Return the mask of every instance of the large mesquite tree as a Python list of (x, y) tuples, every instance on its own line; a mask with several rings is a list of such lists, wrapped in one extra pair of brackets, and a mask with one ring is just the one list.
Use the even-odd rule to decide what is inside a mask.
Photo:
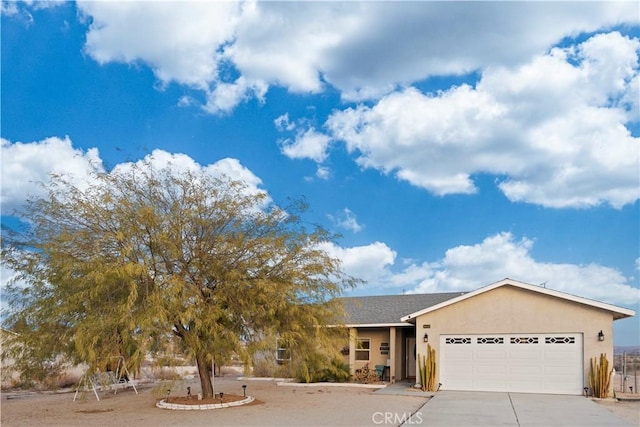
[(177, 339), (196, 361), (204, 397), (213, 396), (209, 368), (212, 355), (221, 349), (231, 349), (245, 356), (267, 336), (280, 336), (294, 351), (313, 352), (321, 346), (334, 328), (321, 327), (338, 323), (339, 311), (334, 298), (355, 281), (341, 272), (339, 262), (318, 247), (334, 237), (320, 227), (307, 227), (300, 217), (306, 206), (299, 201), (285, 209), (268, 204), (265, 193), (251, 192), (244, 183), (194, 172), (174, 172), (169, 168), (155, 170), (148, 164), (125, 171), (97, 174), (91, 186), (80, 188), (56, 176), (47, 187), (49, 196), (29, 201), (21, 214), (29, 229), (18, 235), (5, 235), (2, 254), (6, 265), (18, 272), (17, 280), (4, 294), (10, 311), (4, 325), (17, 333), (18, 344), (10, 347), (25, 375), (53, 373), (62, 361), (84, 362), (97, 369), (112, 355), (124, 355), (134, 370), (151, 350), (161, 351)]

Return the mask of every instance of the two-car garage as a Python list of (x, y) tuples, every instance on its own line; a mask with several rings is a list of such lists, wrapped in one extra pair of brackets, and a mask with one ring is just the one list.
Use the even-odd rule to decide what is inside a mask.
[(474, 390), (508, 392), (521, 392), (567, 394), (581, 394), (583, 390), (583, 338), (581, 333), (555, 334), (520, 334), (440, 335), (441, 362), (440, 375), (441, 390)]

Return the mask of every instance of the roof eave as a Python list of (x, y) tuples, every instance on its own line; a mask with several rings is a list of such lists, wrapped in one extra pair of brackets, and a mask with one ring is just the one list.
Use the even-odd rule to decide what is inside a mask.
[(407, 327), (414, 326), (410, 323), (404, 322), (401, 323), (399, 322), (397, 323), (377, 323), (359, 324), (355, 323), (351, 324), (345, 324), (345, 327), (352, 328), (365, 328), (388, 327)]
[(503, 286), (508, 285), (571, 301), (582, 304), (594, 307), (611, 312), (613, 315), (614, 320), (635, 316), (636, 311), (585, 298), (546, 288), (507, 278), (452, 299), (448, 300), (444, 302), (415, 312), (401, 318), (401, 321), (406, 322), (419, 316), (439, 309), (477, 295)]

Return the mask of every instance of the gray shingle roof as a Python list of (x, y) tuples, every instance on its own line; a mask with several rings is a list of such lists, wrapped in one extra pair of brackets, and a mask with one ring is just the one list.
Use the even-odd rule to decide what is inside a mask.
[(452, 293), (416, 294), (402, 295), (373, 296), (355, 297), (345, 297), (340, 299), (343, 301), (346, 314), (345, 324), (349, 325), (362, 324), (378, 324), (401, 323), (400, 319), (404, 316), (441, 303), (464, 294), (464, 292), (454, 292)]

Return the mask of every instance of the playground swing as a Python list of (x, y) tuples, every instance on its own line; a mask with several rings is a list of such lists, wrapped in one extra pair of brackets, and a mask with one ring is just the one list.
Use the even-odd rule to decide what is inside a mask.
[(138, 393), (137, 389), (131, 378), (130, 374), (126, 366), (124, 357), (120, 356), (112, 356), (108, 359), (115, 361), (115, 370), (108, 370), (104, 372), (88, 369), (81, 378), (75, 393), (73, 401), (75, 402), (80, 392), (85, 393), (91, 389), (99, 402), (100, 400), (97, 390), (107, 390), (114, 389), (114, 394), (117, 394), (118, 388), (131, 386), (137, 395)]

